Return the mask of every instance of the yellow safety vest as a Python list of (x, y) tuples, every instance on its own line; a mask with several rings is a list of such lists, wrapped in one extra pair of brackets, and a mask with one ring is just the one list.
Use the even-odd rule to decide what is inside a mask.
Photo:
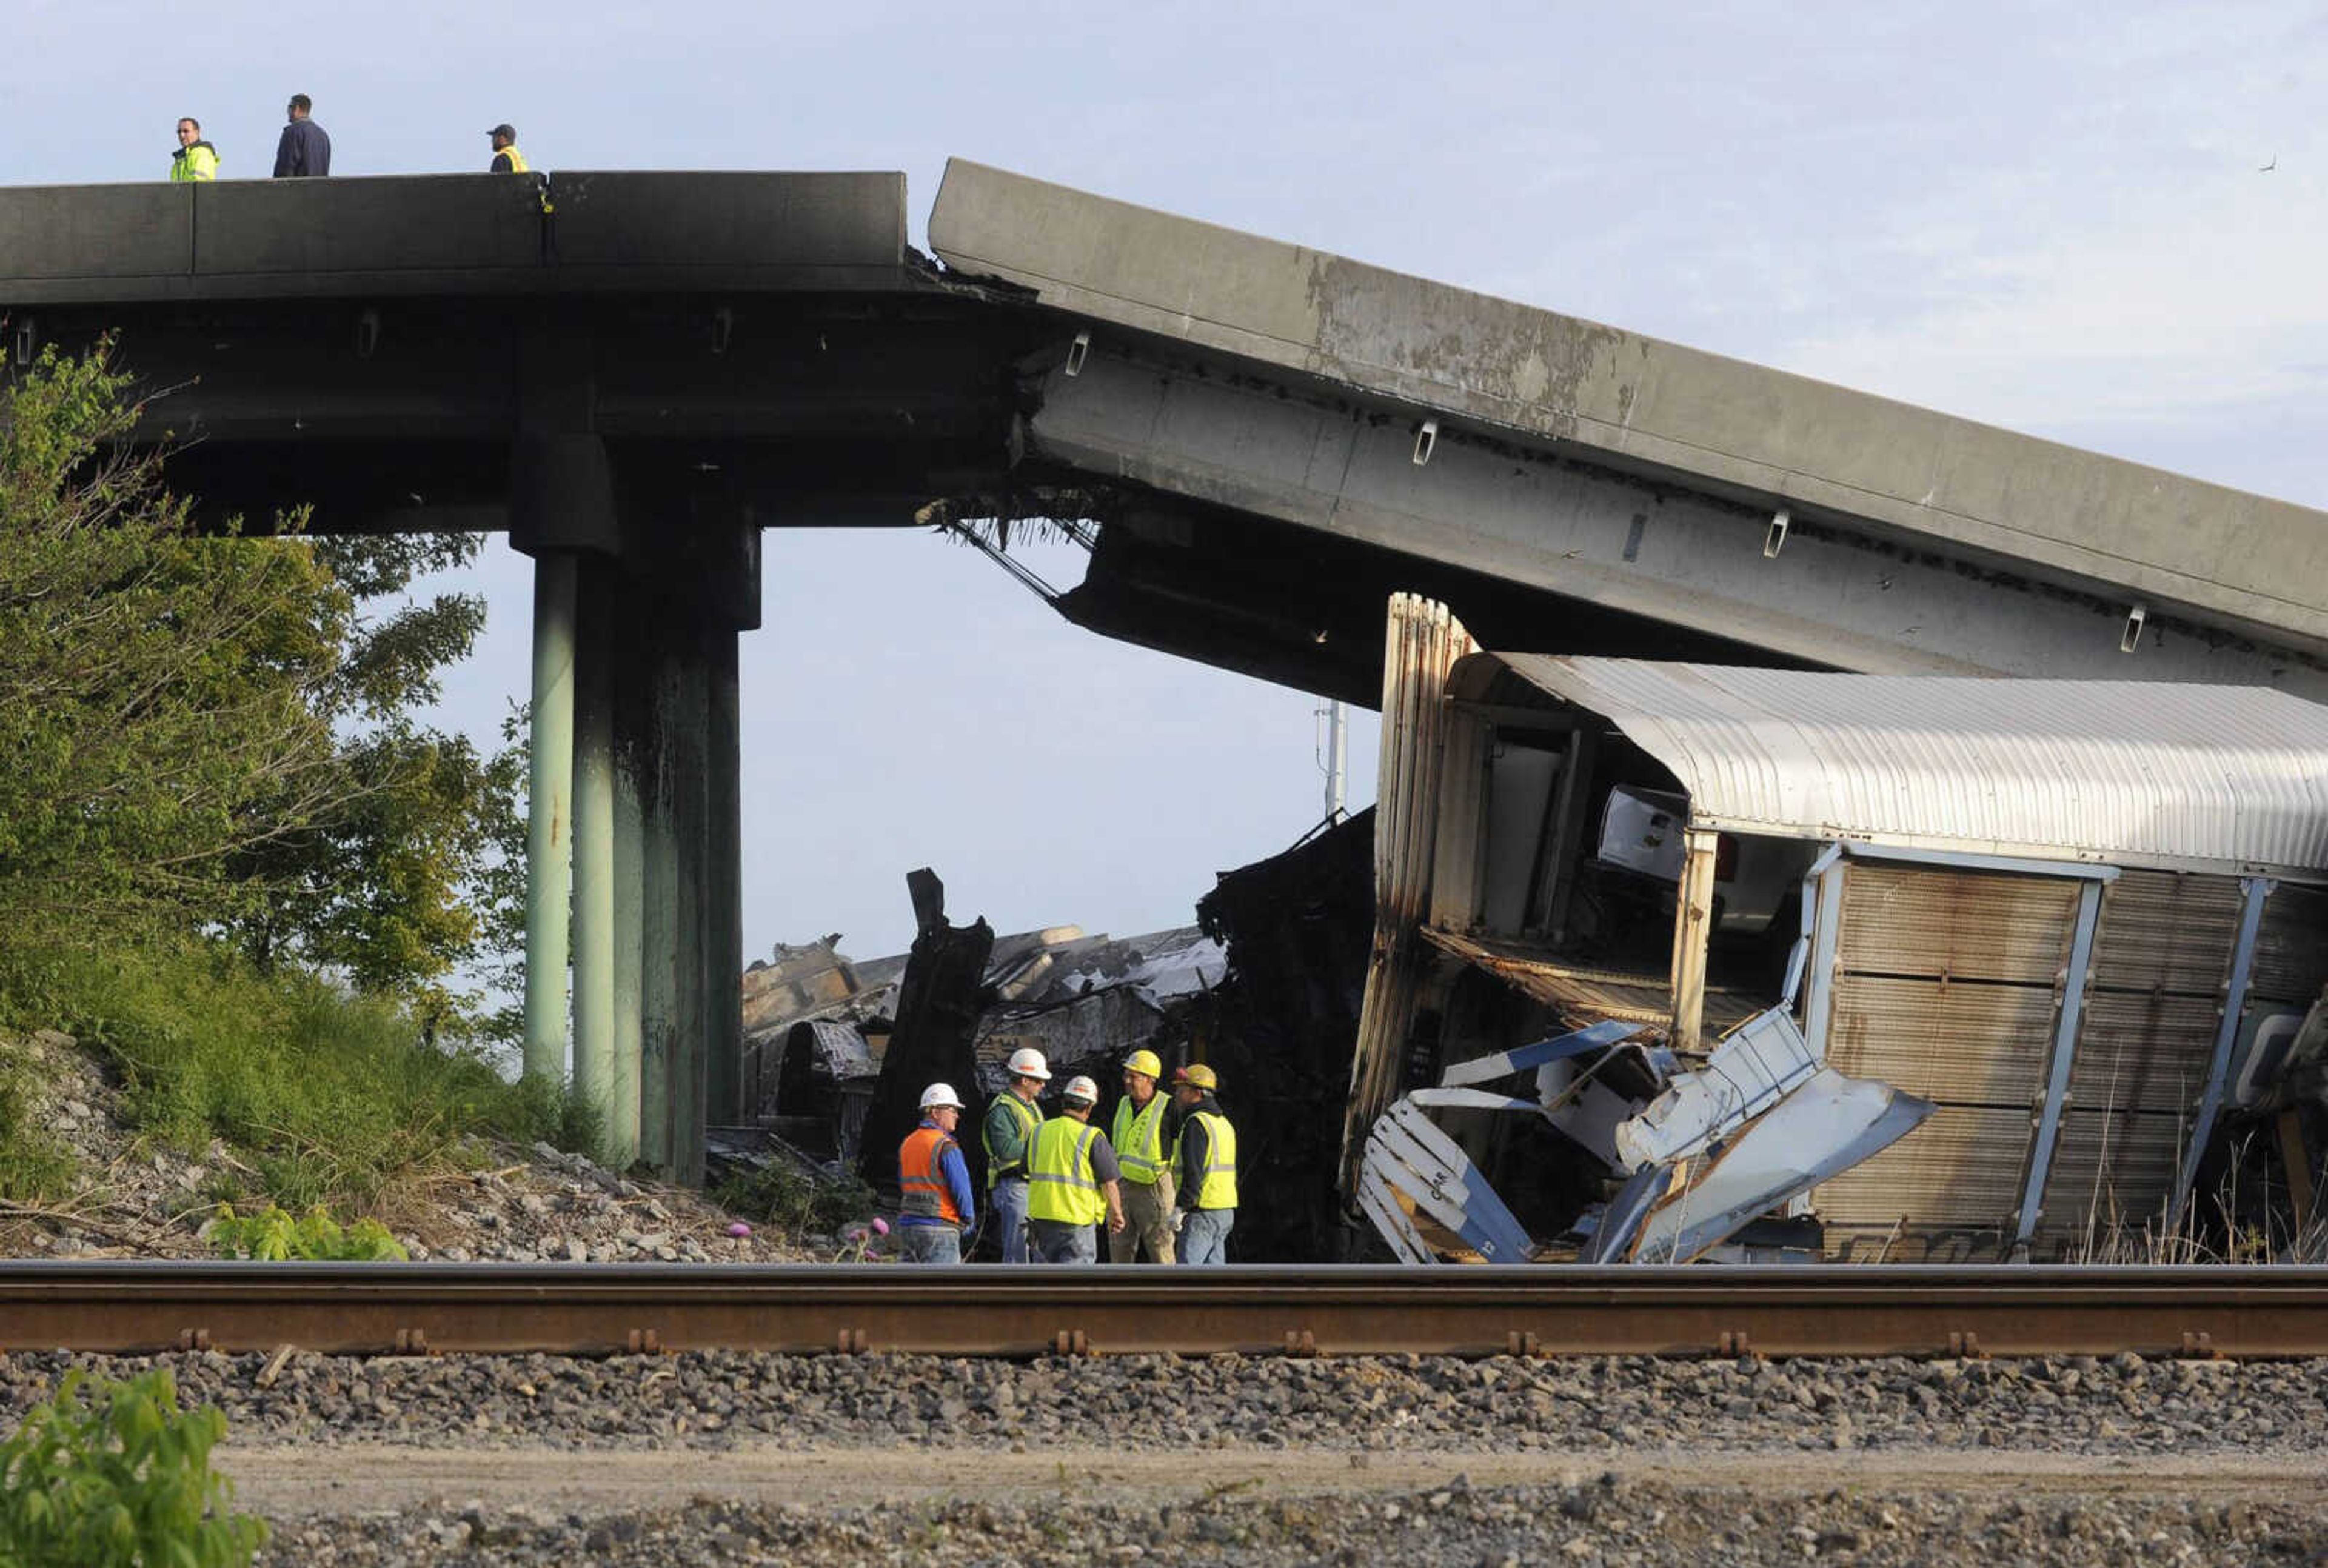
[(1162, 1144), (1162, 1123), (1166, 1095), (1152, 1094), (1146, 1107), (1136, 1113), (1128, 1095), (1116, 1107), (1111, 1141), (1117, 1152), (1125, 1181), (1151, 1186), (1167, 1169)]
[(214, 181), (219, 162), (214, 147), (206, 141), (198, 140), (174, 153), (169, 179), (176, 183)]
[(1009, 1176), (1022, 1174), (1031, 1155), (1031, 1142), (1044, 1119), (1039, 1110), (1007, 1090), (998, 1099), (1018, 1121), (1027, 1146), (1018, 1160), (1006, 1163), (999, 1157), (990, 1136), (990, 1123), (981, 1122), (981, 1141), (988, 1160), (988, 1187), (990, 1190), (1000, 1180)]
[[(1235, 1134), (1226, 1117), (1209, 1112), (1194, 1112), (1188, 1119), (1203, 1123), (1207, 1134), (1207, 1160), (1202, 1170), (1194, 1207), (1203, 1210), (1237, 1207)], [(1172, 1160), (1177, 1169), (1180, 1163), (1180, 1139), (1176, 1139)]]
[(521, 174), (530, 173), (530, 167), (518, 147), (514, 144), (496, 151), (495, 161), (504, 155), (511, 161), (511, 167), (508, 172)]
[(1045, 1121), (1037, 1135), (1029, 1168), (1028, 1217), (1083, 1226), (1095, 1224), (1106, 1215), (1107, 1207), (1094, 1172), (1090, 1156), (1092, 1145), (1099, 1136), (1099, 1129), (1065, 1116)]

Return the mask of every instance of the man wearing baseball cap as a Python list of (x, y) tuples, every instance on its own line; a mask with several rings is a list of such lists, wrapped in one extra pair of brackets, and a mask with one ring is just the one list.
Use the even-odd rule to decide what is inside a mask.
[(1027, 1225), (1028, 1195), (1028, 1160), (1043, 1116), (1035, 1101), (1050, 1075), (1043, 1055), (1039, 1049), (1021, 1047), (1009, 1056), (1007, 1089), (990, 1102), (981, 1127), (981, 1140), (986, 1156), (990, 1208), (999, 1227), (1004, 1263), (1028, 1263)]
[(530, 172), (529, 164), (516, 145), (516, 134), (512, 126), (505, 122), (495, 127), (488, 133), (493, 153), (488, 172), (525, 174)]

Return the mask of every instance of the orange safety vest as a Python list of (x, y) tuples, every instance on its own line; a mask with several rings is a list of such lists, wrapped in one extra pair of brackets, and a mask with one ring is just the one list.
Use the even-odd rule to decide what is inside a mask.
[(940, 1165), (944, 1149), (955, 1146), (953, 1138), (936, 1127), (919, 1127), (904, 1141), (899, 1154), (902, 1195), (901, 1212), (906, 1215), (937, 1218), (959, 1227), (962, 1219)]

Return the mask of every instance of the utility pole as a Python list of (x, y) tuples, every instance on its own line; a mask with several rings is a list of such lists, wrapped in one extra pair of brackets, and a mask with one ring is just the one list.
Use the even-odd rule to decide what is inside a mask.
[(1345, 701), (1330, 700), (1321, 711), (1328, 721), (1323, 765), (1326, 778), (1324, 793), (1324, 820), (1329, 824), (1340, 821), (1344, 815), (1346, 803), (1347, 709)]

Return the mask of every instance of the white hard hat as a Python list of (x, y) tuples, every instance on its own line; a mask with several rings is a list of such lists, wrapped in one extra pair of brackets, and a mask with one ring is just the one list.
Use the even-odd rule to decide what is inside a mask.
[(1032, 1047), (1021, 1047), (1011, 1054), (1007, 1062), (1007, 1070), (1013, 1077), (1021, 1076), (1047, 1082), (1051, 1075), (1042, 1051)]
[(1099, 1096), (1098, 1089), (1094, 1080), (1087, 1076), (1077, 1075), (1068, 1082), (1063, 1092), (1063, 1099), (1095, 1104)]
[(925, 1111), (934, 1108), (951, 1107), (958, 1110), (965, 1108), (962, 1102), (956, 1094), (951, 1084), (942, 1082), (930, 1084), (920, 1097), (920, 1108)]

